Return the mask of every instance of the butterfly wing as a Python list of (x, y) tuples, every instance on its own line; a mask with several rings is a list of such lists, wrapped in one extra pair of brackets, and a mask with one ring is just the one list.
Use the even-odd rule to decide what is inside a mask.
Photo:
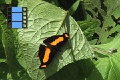
[(39, 50), (39, 51), (38, 55), (41, 62), (41, 64), (39, 68), (42, 69), (46, 68), (52, 60), (56, 53), (57, 52), (53, 51), (55, 50), (49, 47), (44, 45), (40, 45)]
[[(55, 47), (53, 48), (58, 47), (59, 47), (65, 44), (69, 38), (69, 34), (67, 33), (63, 33), (63, 35), (55, 35), (48, 38), (43, 41), (43, 43), (44, 43), (48, 46)], [(68, 37), (65, 36), (66, 34), (67, 36)]]
[(51, 44), (50, 43), (57, 39), (57, 38), (61, 36), (62, 35), (56, 35), (49, 37), (43, 41), (43, 43), (49, 46), (51, 46)]

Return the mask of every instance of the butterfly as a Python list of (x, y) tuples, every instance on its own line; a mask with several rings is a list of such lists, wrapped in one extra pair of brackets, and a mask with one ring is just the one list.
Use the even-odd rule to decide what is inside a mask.
[(62, 47), (63, 46), (64, 46), (66, 42), (67, 44), (68, 39), (70, 38), (69, 33), (63, 33), (63, 35), (54, 35), (50, 37), (49, 37), (42, 42), (46, 45), (42, 45), (42, 43), (39, 47), (39, 49), (38, 56), (41, 62), (41, 64), (39, 68), (42, 69), (46, 68), (51, 62), (52, 61), (54, 57)]

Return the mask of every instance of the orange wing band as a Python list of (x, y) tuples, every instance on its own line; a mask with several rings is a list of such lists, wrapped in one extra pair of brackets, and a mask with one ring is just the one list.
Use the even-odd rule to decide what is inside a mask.
[(46, 65), (42, 65), (41, 68), (46, 68), (47, 66)]
[(65, 39), (62, 37), (58, 37), (60, 38), (54, 39), (56, 40), (50, 43), (50, 44), (54, 46), (63, 41)]
[(51, 51), (49, 48), (46, 48), (43, 60), (44, 64), (45, 63), (49, 60), (49, 56)]

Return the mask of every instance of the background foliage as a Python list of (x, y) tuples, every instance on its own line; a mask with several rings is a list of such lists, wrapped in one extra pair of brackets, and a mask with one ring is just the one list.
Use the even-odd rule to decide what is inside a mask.
[[(120, 4), (120, 0), (70, 0), (33, 0), (35, 1), (27, 0), (0, 0), (0, 56), (0, 79), (3, 80), (59, 80), (120, 80), (120, 63), (119, 65), (120, 59)], [(70, 34), (70, 38), (68, 42), (61, 50), (56, 56), (52, 62), (47, 68), (43, 70), (39, 69), (40, 62), (37, 56), (38, 52), (39, 45), (43, 43), (42, 41), (46, 38), (50, 36), (65, 33), (63, 32), (67, 32)], [(6, 25), (7, 9), (10, 5), (15, 6), (23, 6), (28, 8), (28, 29), (12, 29)]]

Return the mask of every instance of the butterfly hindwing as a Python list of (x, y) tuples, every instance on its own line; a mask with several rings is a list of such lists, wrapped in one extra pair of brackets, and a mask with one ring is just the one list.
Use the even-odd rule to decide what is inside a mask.
[(56, 53), (55, 52), (52, 48), (49, 47), (44, 45), (40, 45), (39, 50), (39, 51), (38, 55), (41, 62), (41, 64), (39, 68), (42, 69), (46, 68), (52, 60)]
[(41, 62), (44, 62), (42, 61), (44, 56), (45, 50), (45, 45), (40, 45), (39, 47), (39, 51), (38, 56)]

